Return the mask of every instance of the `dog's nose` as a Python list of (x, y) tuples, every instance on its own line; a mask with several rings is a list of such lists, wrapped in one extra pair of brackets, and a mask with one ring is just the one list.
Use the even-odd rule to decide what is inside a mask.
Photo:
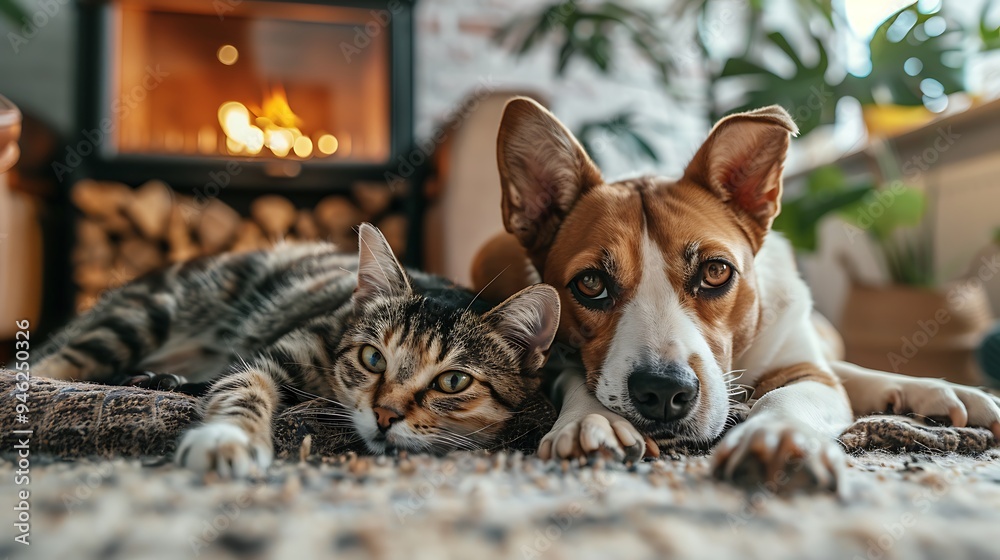
[(698, 378), (689, 368), (676, 364), (660, 367), (643, 367), (632, 372), (628, 380), (629, 393), (634, 406), (643, 417), (651, 420), (664, 422), (680, 419), (688, 414), (698, 394), (699, 388)]
[(393, 409), (384, 407), (375, 407), (373, 408), (376, 418), (376, 422), (380, 432), (385, 433), (390, 428), (392, 424), (402, 419), (402, 414)]

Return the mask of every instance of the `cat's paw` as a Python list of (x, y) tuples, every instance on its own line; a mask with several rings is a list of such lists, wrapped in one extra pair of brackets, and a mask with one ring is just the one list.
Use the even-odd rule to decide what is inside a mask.
[(157, 390), (168, 391), (172, 391), (187, 383), (186, 378), (178, 375), (167, 373), (157, 373), (146, 371), (128, 376), (122, 383), (122, 385)]
[(272, 461), (273, 451), (269, 442), (254, 442), (248, 433), (238, 426), (221, 422), (212, 422), (191, 429), (182, 436), (175, 455), (177, 464), (200, 473), (214, 471), (224, 478), (244, 478), (252, 474), (263, 474)]
[(543, 461), (551, 458), (564, 459), (606, 454), (618, 461), (628, 461), (635, 462), (647, 454), (655, 456), (659, 454), (659, 450), (653, 441), (643, 436), (628, 420), (611, 412), (590, 413), (580, 419), (559, 423), (541, 440), (538, 455)]
[(876, 388), (878, 401), (883, 404), (882, 410), (898, 414), (911, 414), (936, 420), (945, 420), (957, 427), (982, 427), (991, 429), (995, 437), (1000, 438), (1000, 399), (980, 389), (951, 383), (939, 379), (917, 378), (900, 376), (889, 383)]
[(753, 489), (762, 488), (772, 493), (781, 494), (802, 491), (842, 490), (846, 469), (846, 455), (834, 439), (821, 436), (806, 428), (772, 418), (758, 417), (752, 418), (732, 429), (723, 439), (714, 452), (712, 459), (714, 476), (744, 487)]

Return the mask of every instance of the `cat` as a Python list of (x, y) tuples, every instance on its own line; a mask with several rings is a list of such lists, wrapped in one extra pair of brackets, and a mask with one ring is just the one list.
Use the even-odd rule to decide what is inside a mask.
[(52, 338), (32, 371), (39, 376), (116, 383), (144, 370), (177, 373), (194, 382), (211, 382), (201, 401), (203, 422), (182, 435), (175, 454), (176, 463), (202, 472), (213, 470), (223, 477), (241, 477), (266, 469), (273, 459), (272, 420), (295, 399), (291, 392), (318, 396), (335, 405), (374, 455), (399, 450), (443, 453), (451, 450), (490, 446), (539, 390), (542, 367), (557, 330), (560, 311), (558, 293), (543, 283), (527, 288), (491, 309), (473, 294), (439, 277), (403, 269), (382, 234), (370, 224), (360, 225), (358, 256), (339, 253), (331, 244), (284, 244), (270, 250), (217, 256), (176, 264), (119, 288)]

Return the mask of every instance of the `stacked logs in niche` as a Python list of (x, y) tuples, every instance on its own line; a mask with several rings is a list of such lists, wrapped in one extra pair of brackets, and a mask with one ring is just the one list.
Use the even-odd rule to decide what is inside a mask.
[(352, 197), (332, 195), (323, 199), (311, 209), (299, 209), (285, 197), (265, 194), (252, 202), (247, 218), (219, 199), (199, 200), (175, 192), (161, 181), (150, 181), (135, 189), (119, 183), (83, 180), (75, 184), (70, 192), (72, 201), (82, 214), (76, 225), (76, 244), (72, 255), (74, 282), (78, 285), (77, 312), (89, 309), (105, 290), (116, 287), (143, 274), (170, 264), (224, 252), (243, 252), (268, 248), (279, 242), (330, 241), (346, 252), (357, 249), (357, 224), (375, 220), (396, 253), (402, 255), (406, 245), (406, 218), (399, 214), (387, 213), (394, 195), (383, 185), (362, 183), (355, 186)]

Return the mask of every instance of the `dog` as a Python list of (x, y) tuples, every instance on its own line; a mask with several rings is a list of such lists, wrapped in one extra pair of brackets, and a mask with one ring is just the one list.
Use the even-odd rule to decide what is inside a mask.
[[(540, 280), (558, 289), (562, 305), (558, 341), (577, 350), (583, 369), (568, 367), (555, 379), (553, 395), (560, 408), (559, 419), (538, 448), (540, 458), (572, 458), (605, 451), (629, 462), (658, 451), (658, 445), (679, 441), (711, 443), (725, 430), (731, 402), (740, 384), (752, 390), (747, 420), (729, 430), (712, 451), (713, 473), (726, 480), (771, 481), (794, 465), (815, 488), (836, 489), (844, 474), (847, 458), (835, 439), (859, 415), (888, 411), (949, 419), (954, 426), (988, 426), (1000, 439), (1000, 408), (996, 399), (982, 391), (933, 379), (911, 378), (829, 360), (811, 316), (813, 306), (809, 289), (797, 272), (793, 251), (785, 239), (769, 230), (780, 209), (784, 160), (796, 126), (784, 108), (773, 106), (726, 117), (718, 122), (677, 181), (648, 176), (608, 183), (569, 130), (545, 108), (528, 98), (515, 98), (506, 105), (498, 133), (497, 156), (502, 189), (502, 215), (510, 243), (518, 245), (524, 285)], [(490, 255), (480, 255), (476, 262), (491, 262)]]

